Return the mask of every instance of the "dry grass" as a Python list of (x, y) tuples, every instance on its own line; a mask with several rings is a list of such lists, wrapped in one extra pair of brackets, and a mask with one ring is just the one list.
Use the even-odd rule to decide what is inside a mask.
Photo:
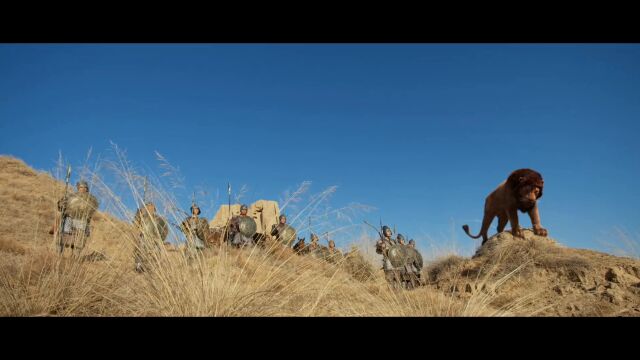
[[(92, 235), (83, 255), (101, 253), (107, 258), (92, 262), (86, 257), (56, 256), (48, 230), (54, 219), (55, 203), (64, 187), (49, 175), (31, 170), (20, 160), (0, 156), (0, 199), (5, 205), (0, 211), (0, 316), (339, 316), (494, 316), (537, 315), (550, 304), (539, 300), (540, 289), (533, 288), (528, 291), (515, 291), (537, 267), (553, 271), (570, 268), (578, 272), (588, 268), (583, 256), (563, 256), (555, 245), (535, 242), (487, 247), (478, 255), (483, 261), (452, 256), (436, 261), (423, 271), (430, 285), (411, 291), (392, 290), (386, 285), (378, 260), (371, 254), (370, 239), (360, 238), (358, 246), (353, 248), (341, 262), (333, 263), (297, 255), (274, 242), (266, 246), (240, 250), (224, 247), (208, 249), (195, 259), (189, 260), (182, 251), (170, 251), (165, 248), (156, 255), (148, 258), (150, 269), (140, 275), (134, 271), (132, 254), (137, 236), (131, 225), (120, 219), (130, 219), (134, 210), (124, 205), (124, 200), (95, 173), (92, 190), (110, 214), (98, 211), (92, 222)], [(128, 188), (134, 203), (140, 205), (139, 176), (119, 153), (115, 174)], [(183, 215), (175, 211), (172, 195), (156, 184), (153, 189), (155, 202), (161, 205), (168, 220), (176, 223)]]
[(621, 258), (588, 250), (581, 250), (565, 248), (549, 238), (535, 236), (531, 230), (525, 230), (525, 239), (514, 238), (508, 231), (493, 236), (470, 260), (454, 255), (432, 263), (426, 270), (430, 281), (439, 288), (451, 290), (462, 298), (480, 290), (487, 291), (494, 294), (490, 302), (493, 307), (504, 308), (518, 303), (517, 313), (521, 313), (523, 305), (537, 315), (585, 316), (610, 316), (625, 312), (629, 315), (640, 316), (640, 276), (640, 264), (637, 260)]
[(4, 252), (16, 254), (20, 255), (24, 255), (27, 251), (24, 246), (23, 246), (14, 240), (12, 239), (0, 239), (0, 252)]

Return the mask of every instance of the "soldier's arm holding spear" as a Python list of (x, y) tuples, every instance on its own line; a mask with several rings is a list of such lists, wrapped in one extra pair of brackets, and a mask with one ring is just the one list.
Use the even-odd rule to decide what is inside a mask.
[(68, 165), (67, 170), (65, 181), (65, 189), (64, 193), (63, 198), (58, 201), (58, 209), (60, 212), (60, 218), (55, 220), (54, 227), (60, 223), (60, 227), (54, 229), (54, 234), (56, 234), (56, 244), (58, 244), (60, 253), (62, 253), (64, 249), (64, 244), (62, 244), (62, 234), (64, 231), (66, 220), (66, 213), (68, 190), (68, 185), (70, 180), (71, 172), (71, 167), (72, 166)]

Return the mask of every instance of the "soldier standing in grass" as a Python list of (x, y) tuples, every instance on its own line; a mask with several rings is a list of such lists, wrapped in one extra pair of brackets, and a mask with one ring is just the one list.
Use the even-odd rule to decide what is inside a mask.
[(331, 262), (336, 263), (340, 261), (343, 257), (343, 256), (342, 252), (338, 249), (336, 248), (334, 240), (329, 240), (328, 244), (328, 248), (327, 255), (328, 253), (327, 259)]
[(77, 192), (62, 198), (57, 203), (58, 209), (61, 213), (60, 220), (60, 225), (56, 224), (50, 232), (57, 235), (56, 244), (60, 254), (63, 254), (64, 249), (68, 247), (72, 249), (72, 254), (76, 256), (76, 250), (80, 253), (84, 247), (91, 232), (90, 227), (91, 220), (95, 212), (99, 206), (99, 203), (95, 196), (90, 193), (88, 183), (82, 179), (76, 184), (77, 188)]
[(388, 255), (389, 249), (393, 246), (397, 245), (397, 243), (392, 237), (392, 232), (390, 228), (386, 225), (382, 227), (382, 238), (376, 242), (376, 253), (383, 255), (383, 268), (385, 275), (386, 280), (390, 283), (395, 285), (401, 283), (397, 273), (392, 265)]
[(311, 241), (307, 246), (307, 248), (306, 253), (311, 255), (312, 257), (317, 258), (321, 258), (323, 257), (322, 252), (322, 247), (319, 243), (319, 237), (315, 234), (311, 233)]
[(205, 248), (205, 241), (209, 235), (209, 225), (206, 219), (199, 217), (201, 211), (197, 204), (194, 203), (190, 209), (192, 215), (188, 217), (181, 223), (180, 228), (184, 234), (187, 240), (186, 248), (186, 252), (189, 259), (193, 258), (196, 254)]
[(240, 210), (240, 214), (232, 218), (229, 225), (229, 237), (231, 244), (237, 247), (250, 246), (255, 244), (253, 237), (258, 229), (254, 219), (248, 216), (248, 205), (242, 204)]
[(319, 237), (315, 234), (312, 233), (311, 236), (311, 241), (309, 245), (308, 246), (310, 251), (317, 250), (315, 249), (319, 248)]
[(405, 258), (403, 267), (400, 271), (400, 274), (403, 280), (403, 286), (408, 289), (413, 289), (419, 286), (423, 285), (421, 277), (421, 272), (423, 265), (422, 256), (415, 247), (415, 241), (411, 239), (405, 249)]
[(165, 240), (168, 234), (169, 230), (167, 221), (157, 213), (155, 205), (151, 202), (147, 202), (144, 207), (138, 210), (135, 215), (133, 222), (138, 231), (138, 242), (134, 252), (135, 266), (135, 271), (140, 272), (145, 271), (149, 264), (151, 259), (158, 256), (161, 252)]
[(292, 246), (293, 242), (297, 237), (295, 229), (287, 224), (287, 216), (283, 214), (279, 216), (279, 223), (276, 225), (272, 225), (271, 236), (274, 236), (277, 240), (281, 242), (287, 246)]

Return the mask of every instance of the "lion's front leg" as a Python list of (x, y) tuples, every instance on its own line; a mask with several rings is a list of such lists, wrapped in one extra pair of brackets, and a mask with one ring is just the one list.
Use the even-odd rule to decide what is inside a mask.
[(517, 212), (517, 208), (512, 208), (514, 209), (509, 209), (507, 213), (508, 215), (509, 221), (511, 225), (512, 231), (513, 236), (516, 237), (524, 238), (524, 236), (521, 229), (519, 225), (518, 215)]
[(529, 211), (529, 216), (530, 216), (533, 227), (533, 231), (535, 235), (542, 236), (548, 236), (548, 231), (542, 227), (541, 223), (540, 218), (537, 202), (536, 203), (533, 208)]

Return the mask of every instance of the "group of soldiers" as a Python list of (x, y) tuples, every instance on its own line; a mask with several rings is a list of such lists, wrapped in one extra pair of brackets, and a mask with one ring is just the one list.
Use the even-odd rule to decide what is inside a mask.
[[(165, 240), (168, 234), (168, 223), (163, 217), (156, 213), (154, 203), (147, 203), (142, 209), (138, 210), (134, 219), (134, 224), (139, 231), (138, 238), (139, 244), (136, 248), (136, 270), (141, 272), (146, 269), (145, 260), (158, 253), (159, 247)], [(185, 250), (187, 259), (191, 260), (213, 243), (214, 232), (205, 218), (200, 217), (201, 210), (197, 204), (193, 203), (190, 209), (191, 214), (182, 221), (179, 228), (186, 238)], [(263, 242), (264, 238), (263, 234), (257, 233), (257, 226), (254, 219), (248, 216), (248, 206), (243, 204), (240, 209), (240, 214), (232, 217), (223, 231), (224, 235), (224, 241), (230, 246), (241, 248), (253, 246)], [(276, 240), (288, 245), (296, 235), (295, 229), (288, 225), (286, 215), (280, 215), (278, 225), (274, 224), (270, 234)]]
[(328, 246), (321, 245), (319, 242), (320, 238), (315, 234), (310, 234), (310, 243), (306, 245), (305, 238), (299, 238), (295, 245), (293, 246), (293, 250), (300, 255), (308, 255), (314, 258), (325, 260), (332, 263), (337, 263), (344, 258), (342, 253), (336, 246), (334, 240), (328, 240)]
[[(89, 192), (89, 184), (85, 181), (78, 181), (76, 193), (68, 194), (65, 187), (65, 194), (58, 202), (59, 216), (50, 232), (56, 237), (56, 245), (61, 255), (66, 248), (71, 248), (73, 256), (82, 251), (91, 232), (91, 219), (100, 205), (95, 196)], [(410, 240), (406, 245), (404, 237), (400, 234), (393, 240), (391, 228), (383, 225), (380, 239), (376, 244), (376, 252), (383, 256), (383, 267), (387, 281), (394, 286), (411, 289), (421, 285), (422, 258), (415, 248), (415, 240)], [(159, 214), (153, 202), (145, 202), (144, 206), (137, 210), (132, 223), (137, 231), (138, 242), (134, 251), (135, 271), (142, 272), (147, 269), (151, 258), (159, 255), (169, 232), (169, 222)], [(292, 248), (298, 255), (307, 255), (335, 263), (344, 258), (342, 253), (336, 246), (334, 241), (328, 239), (328, 246), (321, 245), (317, 234), (311, 234), (309, 244), (305, 243), (306, 238), (297, 238), (296, 230), (288, 224), (286, 215), (282, 214), (278, 219), (278, 224), (273, 224), (269, 234), (274, 240)], [(186, 237), (185, 251), (188, 259), (192, 259), (200, 252), (210, 246), (213, 232), (205, 218), (200, 217), (201, 211), (195, 201), (190, 208), (191, 215), (187, 217), (177, 226)], [(248, 205), (241, 205), (240, 214), (232, 217), (228, 222), (223, 237), (228, 245), (240, 248), (257, 245), (264, 242), (266, 235), (258, 233), (256, 223), (252, 217), (248, 216)]]
[(415, 242), (412, 238), (407, 245), (404, 237), (401, 233), (397, 235), (396, 239), (392, 238), (393, 233), (388, 226), (383, 226), (380, 238), (376, 244), (376, 253), (383, 255), (383, 268), (385, 275), (385, 279), (394, 286), (409, 289), (413, 289), (424, 284), (421, 274), (423, 265), (422, 255), (415, 249)]

